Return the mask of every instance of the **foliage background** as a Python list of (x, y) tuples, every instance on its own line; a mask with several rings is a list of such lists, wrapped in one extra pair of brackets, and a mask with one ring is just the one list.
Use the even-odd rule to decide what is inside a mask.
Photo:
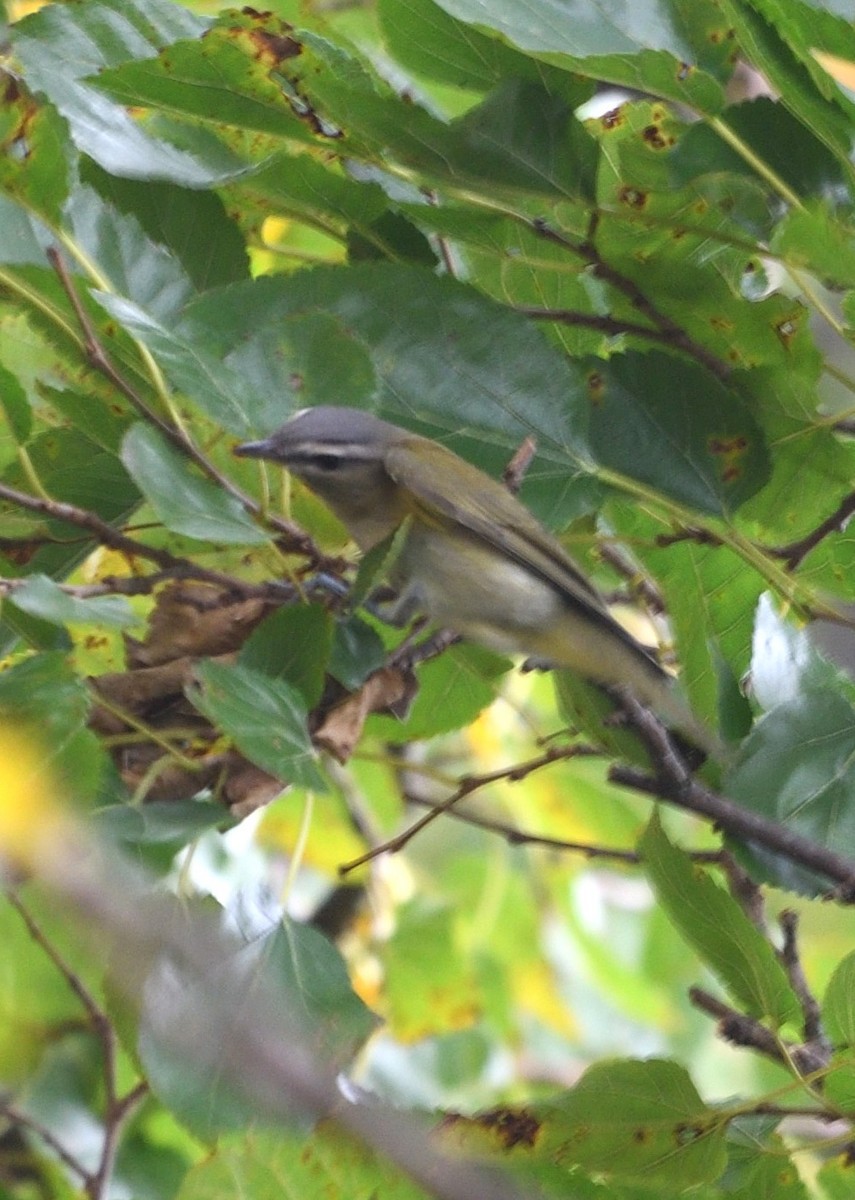
[[(1, 830), (10, 858), (0, 977), (0, 1193), (4, 1196), (466, 1196), (473, 1190), (436, 1166), (459, 1148), (510, 1173), (478, 1175), (478, 1195), (842, 1197), (851, 1194), (852, 918), (846, 889), (854, 831), (852, 682), (816, 648), (851, 633), (853, 423), (852, 29), (846, 6), (818, 0), (640, 0), (639, 4), (383, 0), (374, 5), (275, 4), (265, 13), (155, 0), (76, 0), (31, 12), (9, 3), (0, 123), (0, 460), (4, 761)], [(636, 632), (673, 650), (692, 707), (732, 745), (727, 769), (707, 765), (701, 781), (725, 830), (720, 794), (793, 833), (797, 850), (741, 843), (680, 810), (652, 815), (651, 795), (680, 799), (653, 751), (603, 719), (602, 698), (574, 682), (524, 674), (476, 647), (455, 646), (407, 671), (393, 652), (401, 634), (310, 589), (316, 571), (353, 578), (343, 534), (313, 499), (271, 470), (232, 458), (232, 446), (316, 402), (363, 406), (442, 441), (497, 475), (528, 436), (536, 440), (521, 495), (624, 606)], [(282, 1017), (316, 1081), (345, 1067), (359, 1089), (330, 1116), (334, 1087), (320, 1084), (290, 1123), (241, 1062), (250, 1026), (275, 1060)], [(461, 802), (402, 848), (340, 878), (337, 870), (458, 791)], [(393, 1105), (431, 1111), (427, 1166), (414, 1131), (395, 1142)], [(66, 841), (51, 832), (53, 790), (78, 814)], [(279, 1063), (281, 1103), (297, 1100), (295, 1078)], [(47, 843), (9, 834), (12, 812)], [(32, 782), (31, 741), (49, 778)], [(817, 848), (829, 870), (805, 865), (804, 847)]]

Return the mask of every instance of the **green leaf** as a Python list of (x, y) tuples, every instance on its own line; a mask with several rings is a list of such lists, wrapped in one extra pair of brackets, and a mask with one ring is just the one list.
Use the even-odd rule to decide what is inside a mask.
[(346, 1134), (338, 1124), (327, 1123), (308, 1133), (295, 1134), (286, 1130), (258, 1131), (219, 1139), (216, 1148), (188, 1172), (174, 1200), (219, 1200), (228, 1195), (264, 1200), (275, 1197), (285, 1200), (330, 1200), (337, 1197), (359, 1200), (382, 1196), (383, 1200), (429, 1200), (429, 1193), (416, 1185), (411, 1178), (353, 1136)]
[(189, 115), (304, 142), (312, 142), (312, 121), (304, 119), (299, 103), (292, 103), (278, 71), (286, 68), (291, 46), (294, 54), (301, 52), (292, 27), (270, 14), (231, 11), (222, 14), (209, 29), (187, 31), (181, 37), (164, 39), (162, 52), (143, 61), (128, 61), (101, 71), (89, 81), (102, 91), (127, 106), (150, 106), (177, 114)]
[(86, 719), (90, 704), (90, 694), (83, 680), (76, 675), (63, 652), (49, 652), (28, 658), (0, 672), (0, 714), (7, 722), (16, 720), (31, 723), (48, 739), (57, 739), (72, 734), (81, 728)]
[(386, 716), (371, 715), (366, 724), (367, 732), (395, 743), (428, 737), (468, 726), (480, 712), (495, 700), (498, 688), (497, 679), (508, 670), (508, 661), (478, 646), (462, 645), (452, 647), (448, 652), (421, 667), (418, 674), (419, 688), (415, 701), (405, 721)]
[[(229, 1052), (230, 1025), (247, 997), (257, 997), (259, 1003), (286, 1015), (289, 1035), (310, 1047), (320, 1067), (328, 1072), (344, 1067), (376, 1026), (376, 1019), (353, 992), (343, 960), (334, 947), (315, 930), (286, 919), (263, 936), (252, 938), (224, 961), (220, 958), (205, 971), (181, 974), (170, 964), (156, 971), (147, 980), (140, 1023), (139, 1053), (154, 1093), (199, 1137), (209, 1140), (227, 1130), (265, 1124), (264, 1107), (253, 1079), (241, 1079), (240, 1066)], [(200, 1005), (208, 1019), (197, 1034)], [(290, 1097), (299, 1117), (302, 1096)], [(218, 989), (216, 1001), (208, 996), (212, 985)], [(199, 911), (197, 918), (216, 914)]]
[(31, 615), (56, 624), (94, 624), (121, 629), (141, 622), (142, 618), (135, 613), (126, 598), (119, 596), (107, 596), (88, 599), (80, 599), (65, 592), (46, 575), (30, 575), (24, 584), (9, 595), (9, 602)]
[(81, 164), (82, 180), (95, 189), (112, 209), (135, 219), (151, 241), (167, 249), (199, 292), (246, 278), (248, 270), (247, 250), (236, 223), (227, 213), (222, 199), (215, 193), (180, 187), (175, 184), (125, 179), (107, 173), (86, 158)]
[[(405, 417), (409, 428), (459, 444), (463, 429), (485, 453), (493, 446), (507, 458), (527, 434), (537, 438), (540, 454), (529, 475), (533, 479), (548, 475), (554, 497), (556, 465), (561, 469), (561, 489), (569, 487), (579, 462), (587, 462), (588, 399), (583, 377), (529, 322), (459, 282), (417, 268), (368, 263), (346, 270), (320, 268), (298, 273), (287, 280), (268, 278), (226, 289), (188, 305), (184, 332), (207, 345), (212, 359), (225, 357), (226, 365), (247, 339), (256, 339), (270, 368), (263, 389), (253, 376), (241, 380), (257, 430), (265, 434), (281, 422), (286, 413), (271, 411), (267, 397), (281, 345), (283, 321), (309, 311), (333, 314), (347, 334), (367, 349), (377, 378), (381, 415), (390, 419)], [(342, 395), (330, 395), (327, 403), (341, 403)]]
[(140, 422), (133, 425), (123, 439), (121, 457), (130, 474), (167, 528), (196, 539), (245, 545), (258, 544), (267, 540), (267, 534), (258, 527), (237, 500), (210, 481), (196, 474), (187, 460), (153, 427)]
[(28, 440), (32, 431), (32, 413), (26, 394), (16, 375), (0, 364), (0, 406), (9, 429), (16, 442), (20, 444)]
[(133, 215), (122, 214), (110, 205), (92, 188), (78, 187), (73, 193), (67, 206), (67, 214), (75, 240), (98, 266), (101, 277), (110, 283), (110, 290), (135, 302), (161, 320), (170, 320), (192, 293), (192, 285), (181, 269), (177, 260), (166, 248), (151, 242)]
[(395, 160), (426, 178), (462, 186), (488, 182), (510, 192), (574, 196), (590, 182), (594, 145), (563, 97), (547, 93), (539, 83), (505, 78), (483, 104), (449, 126), (415, 103), (407, 103), (367, 74), (360, 62), (326, 40), (298, 32), (272, 14), (247, 9), (238, 15), (231, 13), (199, 40), (175, 43), (152, 62), (132, 62), (99, 74), (96, 84), (127, 105), (166, 105), (174, 111), (243, 126), (297, 141), (313, 141), (354, 158)]
[(95, 293), (99, 302), (132, 336), (137, 337), (152, 351), (176, 388), (190, 396), (215, 422), (235, 434), (245, 437), (253, 430), (250, 415), (258, 406), (269, 402), (265, 393), (252, 394), (243, 376), (207, 352), (203, 342), (196, 342), (180, 337), (139, 306), (123, 298), (102, 293)]
[[(845, 115), (836, 102), (840, 90), (805, 51), (812, 46), (820, 47), (817, 38), (821, 25), (827, 27), (828, 17), (821, 18), (817, 5), (794, 2), (785, 6), (774, 0), (744, 3), (740, 0), (721, 0), (722, 13), (735, 30), (738, 44), (746, 56), (763, 74), (783, 104), (827, 146), (843, 166), (847, 168), (851, 136), (851, 116)], [(834, 24), (834, 53), (841, 54), (843, 44), (850, 42), (851, 28), (844, 34), (842, 18), (829, 18)], [(791, 36), (798, 29), (802, 36)]]
[(48, 96), (69, 125), (74, 143), (107, 171), (132, 178), (168, 180), (178, 184), (197, 188), (220, 182), (243, 170), (243, 164), (223, 148), (204, 159), (150, 136), (121, 106), (81, 80), (86, 75), (127, 60), (151, 58), (159, 48), (179, 38), (202, 34), (207, 25), (180, 5), (161, 0), (120, 0), (113, 6), (96, 0), (68, 6), (50, 5), (18, 22), (13, 31), (13, 49), (24, 66), (30, 86)]
[(221, 804), (199, 800), (169, 800), (165, 801), (149, 801), (142, 805), (133, 806), (128, 804), (114, 805), (97, 810), (94, 817), (97, 826), (105, 835), (126, 846), (173, 845), (176, 850), (192, 841), (211, 828), (219, 828), (229, 824), (231, 820), (228, 812)]
[(203, 690), (194, 690), (190, 697), (195, 707), (226, 733), (250, 760), (285, 783), (292, 782), (312, 790), (326, 791), (329, 785), (317, 765), (317, 757), (312, 747), (307, 730), (307, 709), (300, 693), (282, 679), (274, 679), (243, 666), (229, 666), (210, 661), (199, 664), (195, 670)]
[(726, 1165), (725, 1128), (714, 1111), (704, 1104), (683, 1066), (665, 1059), (603, 1061), (589, 1068), (575, 1086), (555, 1100), (535, 1107), (538, 1121), (536, 1156), (560, 1162), (563, 1166), (578, 1165), (589, 1171), (601, 1173), (614, 1182), (634, 1180), (652, 1188), (681, 1190), (717, 1180)]
[(332, 644), (334, 624), (330, 614), (319, 604), (295, 604), (280, 608), (269, 614), (252, 632), (241, 648), (239, 659), (240, 665), (273, 678), (281, 678), (299, 692), (308, 707), (314, 706), (320, 699), (324, 684), (325, 671)]
[(376, 1030), (379, 1020), (353, 991), (346, 965), (339, 951), (323, 936), (309, 926), (285, 917), (267, 936), (253, 945), (250, 956), (261, 965), (279, 995), (288, 998), (289, 1011), (305, 1019), (306, 1026), (314, 1032), (313, 1044), (321, 1053), (327, 1065), (344, 1068), (364, 1041)]
[(355, 613), (342, 621), (336, 621), (329, 662), (329, 673), (346, 688), (355, 689), (375, 670), (382, 666), (387, 656), (386, 647), (376, 629)]
[[(27, 448), (32, 468), (42, 487), (52, 498), (68, 502), (99, 514), (105, 521), (120, 521), (129, 515), (140, 499), (137, 489), (117, 457), (103, 449), (79, 431), (71, 428), (52, 427), (34, 435)], [(51, 536), (47, 543), (36, 547), (26, 564), (29, 573), (43, 573), (50, 576), (64, 575), (91, 550), (93, 538), (78, 526), (51, 519), (44, 526)], [(16, 461), (3, 472), (3, 482), (25, 493), (31, 491), (30, 477)], [(4, 520), (12, 509), (3, 501)]]
[(689, 856), (669, 842), (655, 813), (638, 846), (658, 899), (681, 934), (723, 983), (735, 1002), (757, 1019), (770, 1020), (777, 1029), (799, 1017), (799, 1002), (771, 946), (735, 900), (712, 880), (709, 874), (693, 864)]
[(434, 0), (379, 0), (378, 13), (384, 37), (396, 60), (414, 72), (460, 88), (487, 91), (508, 77), (544, 84), (549, 92), (563, 95), (576, 107), (589, 98), (591, 87), (567, 72), (537, 62), (506, 43), (448, 15)]
[(839, 1046), (855, 1046), (855, 951), (846, 956), (836, 967), (827, 986), (822, 1002), (822, 1016), (824, 1029), (833, 1043)]
[(708, 112), (715, 112), (723, 103), (722, 89), (711, 75), (695, 66), (699, 55), (684, 35), (692, 28), (683, 24), (674, 6), (662, 0), (639, 0), (630, 6), (619, 0), (600, 0), (595, 9), (585, 0), (535, 0), (523, 7), (510, 0), (439, 0), (442, 8), (455, 17), (483, 29), (490, 29), (513, 45), (551, 63), (606, 81), (677, 100)]
[(14, 96), (10, 89), (5, 96), (0, 114), (0, 184), (5, 194), (16, 199), (29, 211), (55, 223), (59, 221), (60, 210), (68, 191), (67, 126), (52, 106), (38, 103), (23, 90)]
[(237, 385), (237, 395), (248, 398), (254, 428), (272, 429), (281, 424), (286, 414), (297, 408), (329, 403), (331, 397), (347, 397), (349, 404), (368, 407), (376, 394), (378, 381), (369, 349), (339, 315), (320, 311), (294, 314), (280, 324), (275, 334), (275, 348), (265, 336), (250, 337), (229, 356), (229, 366)]
[[(749, 809), (783, 823), (802, 836), (835, 851), (852, 845), (855, 834), (855, 812), (850, 800), (855, 779), (855, 714), (850, 703), (838, 693), (823, 690), (801, 692), (798, 697), (778, 706), (759, 721), (744, 745), (739, 762), (728, 777), (727, 788), (729, 796)], [(752, 855), (771, 882), (814, 895), (828, 890), (828, 880), (751, 846)]]
[[(845, 177), (839, 161), (819, 139), (780, 101), (763, 96), (727, 107), (721, 114), (722, 121), (756, 157), (770, 168), (801, 196), (819, 195), (829, 203), (840, 202), (844, 197)], [(758, 179), (750, 158), (739, 153), (708, 124), (698, 121), (685, 130), (668, 163), (674, 183), (681, 187), (711, 172), (745, 175)]]
[(626, 354), (590, 368), (588, 380), (592, 411), (591, 438), (593, 451), (603, 465), (655, 487), (658, 491), (702, 511), (720, 514), (732, 511), (767, 482), (771, 466), (763, 435), (744, 403), (709, 373), (694, 364), (660, 354), (638, 355)]
[(806, 269), (830, 283), (850, 288), (855, 282), (855, 230), (837, 221), (827, 208), (816, 205), (791, 211), (777, 227), (771, 246), (772, 251), (781, 256), (787, 265), (797, 269)]
[[(767, 443), (774, 448), (770, 482), (741, 508), (740, 517), (748, 529), (762, 529), (764, 541), (771, 545), (785, 544), (800, 539), (822, 522), (850, 490), (855, 460), (852, 445), (839, 438), (826, 420), (818, 423), (816, 380), (799, 372), (762, 369), (740, 373), (739, 387), (764, 431)], [(813, 574), (841, 545), (844, 549), (849, 536), (845, 532), (825, 538), (807, 560)], [(816, 582), (832, 591), (851, 596), (855, 594), (848, 586), (848, 574), (833, 563), (825, 577), (819, 576)]]

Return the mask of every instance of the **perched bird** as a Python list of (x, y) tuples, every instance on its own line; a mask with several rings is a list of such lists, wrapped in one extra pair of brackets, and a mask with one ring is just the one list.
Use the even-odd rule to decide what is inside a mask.
[(398, 615), (402, 618), (421, 612), (437, 623), (503, 654), (520, 654), (557, 667), (569, 668), (595, 683), (623, 687), (709, 751), (714, 744), (708, 731), (697, 721), (656, 659), (613, 618), (601, 596), (560, 544), (506, 488), (444, 446), (357, 409), (323, 406), (300, 411), (268, 438), (236, 447), (235, 454), (278, 462), (300, 479), (333, 511), (363, 552), (374, 548), (406, 523), (402, 544), (392, 564), (390, 581), (399, 592)]

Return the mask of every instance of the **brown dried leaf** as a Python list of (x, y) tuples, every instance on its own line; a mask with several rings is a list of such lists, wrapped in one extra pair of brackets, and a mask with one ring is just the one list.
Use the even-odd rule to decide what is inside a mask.
[(401, 705), (410, 701), (415, 687), (411, 673), (395, 667), (384, 667), (372, 674), (359, 690), (347, 696), (344, 700), (329, 711), (313, 734), (313, 740), (333, 755), (339, 762), (344, 763), (349, 759), (361, 735), (366, 718), (373, 712), (400, 710)]
[(131, 668), (150, 667), (186, 656), (209, 657), (237, 650), (271, 607), (269, 603), (259, 599), (236, 599), (223, 589), (205, 583), (184, 581), (170, 584), (158, 594), (145, 639), (141, 642), (128, 638), (126, 642), (128, 663)]

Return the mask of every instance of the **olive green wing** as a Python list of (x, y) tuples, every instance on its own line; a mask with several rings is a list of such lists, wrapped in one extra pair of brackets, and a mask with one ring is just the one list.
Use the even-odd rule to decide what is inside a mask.
[[(473, 535), (555, 587), (569, 604), (583, 608), (588, 614), (625, 633), (609, 613), (599, 593), (570, 558), (560, 544), (506, 488), (486, 474), (440, 445), (427, 439), (411, 438), (387, 450), (385, 464), (388, 472), (395, 480), (404, 484), (412, 496), (412, 503), (422, 520), (460, 524)], [(464, 495), (465, 505), (458, 499)]]

